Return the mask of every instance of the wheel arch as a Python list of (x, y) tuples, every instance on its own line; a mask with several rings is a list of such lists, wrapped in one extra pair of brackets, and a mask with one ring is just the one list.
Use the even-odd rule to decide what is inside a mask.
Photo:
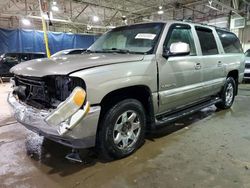
[(235, 80), (236, 88), (236, 96), (238, 93), (238, 85), (239, 75), (239, 71), (237, 70), (232, 70), (228, 72), (227, 76), (228, 77), (226, 78), (231, 77)]
[(153, 102), (152, 93), (149, 87), (145, 85), (135, 85), (133, 86), (132, 86), (121, 88), (115, 90), (110, 92), (103, 97), (100, 104), (101, 106), (101, 114), (99, 120), (103, 117), (109, 108), (119, 102), (125, 99), (132, 98), (137, 100), (141, 102), (144, 108), (146, 114), (147, 120), (147, 128), (150, 128), (155, 119), (154, 118), (154, 107)]

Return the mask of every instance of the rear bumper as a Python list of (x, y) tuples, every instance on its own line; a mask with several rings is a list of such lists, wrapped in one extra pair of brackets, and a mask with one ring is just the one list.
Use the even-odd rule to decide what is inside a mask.
[(64, 145), (75, 148), (89, 148), (95, 146), (96, 138), (97, 127), (101, 108), (99, 106), (91, 107), (89, 113), (85, 118), (80, 121), (78, 125), (64, 135), (59, 135), (58, 131), (58, 126), (51, 126), (46, 123), (44, 119), (53, 111), (40, 110), (29, 106), (19, 101), (10, 93), (8, 96), (8, 103), (12, 106), (16, 120), (30, 130), (49, 139)]

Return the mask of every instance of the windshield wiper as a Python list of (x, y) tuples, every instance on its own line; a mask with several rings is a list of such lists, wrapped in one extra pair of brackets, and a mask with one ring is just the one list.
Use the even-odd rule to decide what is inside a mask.
[(109, 49), (103, 49), (103, 52), (110, 52), (123, 53), (130, 53), (132, 52), (126, 49), (125, 49), (111, 48)]

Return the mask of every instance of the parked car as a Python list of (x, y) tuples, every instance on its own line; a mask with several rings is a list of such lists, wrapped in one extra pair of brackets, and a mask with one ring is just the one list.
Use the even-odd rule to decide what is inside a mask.
[(250, 49), (248, 49), (245, 53), (245, 67), (244, 78), (245, 80), (249, 80), (250, 78)]
[(12, 68), (11, 71), (14, 75), (15, 90), (9, 94), (8, 101), (14, 109), (16, 120), (29, 129), (59, 143), (75, 148), (83, 148), (96, 147), (105, 156), (117, 159), (130, 155), (143, 144), (146, 130), (154, 130), (160, 127), (168, 125), (177, 119), (195, 112), (205, 107), (215, 104), (218, 108), (227, 109), (231, 107), (238, 92), (238, 85), (242, 82), (244, 74), (244, 54), (240, 43), (236, 35), (228, 31), (209, 26), (185, 22), (170, 21), (166, 22), (159, 22), (145, 23), (118, 27), (104, 34), (84, 53), (80, 55), (65, 56), (65, 58), (56, 60), (44, 59), (40, 62), (34, 61), (25, 62)]
[(22, 62), (27, 61), (33, 59), (42, 58), (46, 57), (45, 53), (5, 53), (0, 56), (0, 77), (9, 77), (14, 75), (9, 72), (9, 71), (12, 67)]
[(78, 48), (74, 49), (68, 49), (56, 52), (56, 53), (51, 56), (52, 57), (56, 57), (64, 55), (65, 55), (80, 54), (86, 51), (86, 49), (81, 48)]

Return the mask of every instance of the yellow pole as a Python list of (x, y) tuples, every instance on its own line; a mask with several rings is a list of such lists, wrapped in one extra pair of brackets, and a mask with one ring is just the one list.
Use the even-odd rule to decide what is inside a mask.
[(50, 56), (51, 56), (48, 42), (47, 29), (45, 20), (43, 16), (42, 17), (42, 23), (44, 35), (44, 39), (46, 51), (47, 57), (50, 58)]
[(44, 40), (46, 51), (47, 57), (50, 58), (50, 56), (51, 56), (48, 42), (47, 29), (46, 24), (43, 13), (41, 2), (41, 0), (38, 0), (40, 9), (41, 16), (42, 20), (42, 24), (44, 35)]

